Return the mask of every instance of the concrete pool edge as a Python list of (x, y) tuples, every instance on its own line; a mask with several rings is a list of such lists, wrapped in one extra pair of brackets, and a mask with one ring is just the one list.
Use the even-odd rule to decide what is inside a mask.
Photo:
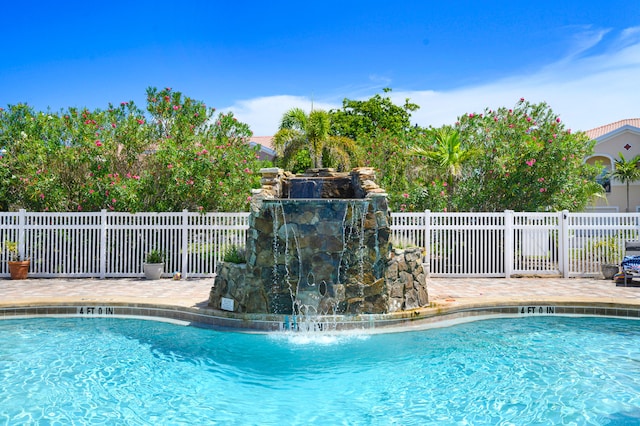
[(293, 330), (318, 331), (334, 330), (338, 331), (393, 332), (430, 328), (444, 327), (458, 323), (499, 317), (510, 318), (533, 316), (595, 316), (640, 319), (640, 301), (624, 299), (596, 299), (557, 297), (514, 300), (510, 298), (491, 300), (457, 300), (451, 303), (436, 302), (427, 308), (388, 314), (368, 314), (349, 316), (323, 316), (308, 318), (290, 315), (258, 314), (237, 314), (204, 307), (189, 307), (160, 303), (138, 303), (129, 301), (97, 300), (42, 301), (34, 302), (0, 303), (0, 320), (37, 317), (71, 317), (94, 318), (103, 317), (126, 318), (139, 318), (206, 327), (221, 330), (255, 333), (263, 333)]

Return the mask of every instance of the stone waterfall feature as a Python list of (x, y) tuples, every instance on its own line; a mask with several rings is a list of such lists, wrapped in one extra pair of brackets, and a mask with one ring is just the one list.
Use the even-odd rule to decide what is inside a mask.
[(417, 308), (428, 304), (425, 276), (422, 267), (420, 249), (392, 250), (390, 243), (390, 215), (386, 193), (374, 183), (375, 176), (372, 168), (358, 168), (348, 173), (335, 172), (331, 169), (312, 169), (301, 175), (295, 175), (276, 168), (262, 169), (262, 189), (254, 190), (246, 244), (246, 264), (220, 263), (208, 304), (215, 308), (241, 313), (257, 313), (291, 315), (379, 314)]

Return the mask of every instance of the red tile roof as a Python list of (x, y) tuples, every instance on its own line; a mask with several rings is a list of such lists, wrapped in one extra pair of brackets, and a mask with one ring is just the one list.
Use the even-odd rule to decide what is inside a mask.
[(631, 119), (626, 119), (605, 125), (589, 130), (585, 132), (590, 139), (596, 139), (620, 128), (628, 125), (634, 127), (640, 128), (640, 118), (635, 118)]
[(268, 148), (273, 149), (273, 145), (272, 140), (273, 140), (273, 136), (253, 136), (249, 138), (249, 142), (254, 142)]

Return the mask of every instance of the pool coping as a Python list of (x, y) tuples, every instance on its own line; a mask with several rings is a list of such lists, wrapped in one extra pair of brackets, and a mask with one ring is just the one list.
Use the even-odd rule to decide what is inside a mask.
[(124, 318), (137, 318), (169, 322), (228, 331), (259, 333), (290, 331), (358, 331), (372, 333), (383, 333), (442, 327), (459, 323), (499, 317), (510, 318), (537, 316), (595, 316), (640, 319), (640, 301), (624, 299), (571, 297), (560, 297), (516, 298), (497, 298), (490, 300), (475, 300), (437, 301), (425, 308), (386, 314), (319, 316), (308, 318), (302, 316), (267, 314), (240, 314), (199, 306), (181, 306), (167, 303), (149, 302), (116, 301), (97, 298), (90, 300), (52, 300), (0, 302), (0, 320), (39, 317)]

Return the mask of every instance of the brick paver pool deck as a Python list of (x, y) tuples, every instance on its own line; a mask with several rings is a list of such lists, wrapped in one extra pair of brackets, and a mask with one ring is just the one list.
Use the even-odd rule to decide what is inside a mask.
[[(230, 313), (209, 309), (207, 303), (213, 279), (191, 279), (176, 281), (169, 279), (153, 280), (137, 279), (32, 279), (13, 281), (8, 279), (0, 280), (0, 315), (16, 315), (16, 312), (7, 313), (13, 308), (95, 305), (129, 306), (141, 306), (166, 310), (180, 310), (194, 315), (231, 317)], [(631, 308), (635, 313), (622, 316), (640, 316), (640, 287), (623, 287), (610, 280), (583, 278), (535, 277), (530, 278), (428, 278), (428, 291), (431, 304), (429, 308), (420, 310), (419, 314), (434, 317), (451, 311), (489, 307), (544, 304), (548, 305), (618, 307)], [(47, 313), (41, 309), (24, 312), (35, 314)]]

